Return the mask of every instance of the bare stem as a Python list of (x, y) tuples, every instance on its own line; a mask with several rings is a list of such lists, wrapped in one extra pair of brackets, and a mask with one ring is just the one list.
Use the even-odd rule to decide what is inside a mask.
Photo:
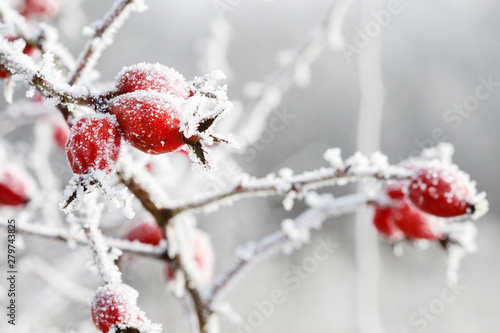
[[(78, 245), (85, 246), (89, 245), (88, 239), (84, 237), (70, 235), (68, 231), (60, 228), (52, 228), (33, 223), (32, 224), (25, 223), (16, 225), (16, 231), (23, 234), (66, 242), (73, 242)], [(123, 252), (137, 256), (146, 257), (161, 260), (165, 260), (164, 258), (166, 251), (166, 246), (153, 246), (146, 244), (138, 244), (138, 243), (120, 239), (104, 237), (104, 239), (109, 246), (119, 249)], [(6, 220), (0, 220), (0, 227), (7, 228), (7, 224)]]
[(77, 67), (71, 75), (68, 81), (70, 85), (77, 83), (84, 73), (92, 68), (97, 61), (105, 47), (111, 44), (113, 36), (116, 31), (121, 25), (123, 21), (130, 13), (130, 6), (140, 1), (134, 0), (122, 0), (115, 3), (113, 7), (102, 20), (94, 24), (94, 33), (92, 38), (87, 43), (84, 49), (80, 54)]
[[(252, 246), (251, 253), (246, 254), (243, 258), (239, 259), (235, 264), (218, 278), (212, 287), (209, 299), (210, 304), (237, 278), (241, 275), (244, 270), (251, 264), (258, 261), (258, 259), (265, 255), (274, 251), (277, 252), (282, 245), (291, 239), (283, 230), (279, 230), (265, 237), (255, 245)], [(343, 197), (337, 198), (323, 207), (317, 207), (311, 208), (303, 212), (295, 219), (294, 224), (296, 228), (308, 230), (315, 227), (316, 223), (320, 223), (330, 217), (343, 215), (344, 214), (354, 212), (358, 207), (374, 203), (372, 199), (362, 195), (349, 195)]]
[(386, 172), (381, 172), (373, 168), (367, 169), (363, 171), (357, 171), (348, 167), (342, 170), (334, 168), (324, 168), (316, 172), (307, 172), (293, 176), (288, 179), (277, 178), (271, 179), (268, 177), (251, 181), (246, 184), (241, 181), (231, 187), (224, 189), (213, 195), (200, 197), (178, 205), (170, 209), (172, 216), (185, 212), (199, 211), (211, 205), (218, 204), (231, 203), (239, 199), (253, 197), (272, 195), (286, 195), (292, 192), (296, 192), (298, 194), (323, 187), (338, 184), (344, 182), (358, 182), (366, 180), (391, 181), (404, 180), (408, 179), (412, 175), (408, 171), (395, 167)]

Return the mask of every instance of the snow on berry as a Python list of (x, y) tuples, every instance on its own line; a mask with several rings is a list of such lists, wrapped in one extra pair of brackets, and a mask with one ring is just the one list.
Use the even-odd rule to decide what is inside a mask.
[(28, 183), (24, 179), (24, 175), (20, 173), (12, 167), (3, 167), (0, 171), (0, 205), (15, 206), (22, 206), (26, 204), (29, 200), (27, 193), (28, 191)]
[(179, 107), (169, 96), (155, 92), (149, 92), (137, 91), (116, 97), (110, 103), (111, 113), (115, 115), (125, 137), (132, 146), (141, 151), (151, 154), (161, 154), (175, 151), (184, 145), (184, 137), (179, 127), (180, 121), (180, 116)]
[(22, 10), (22, 14), (28, 17), (45, 18), (52, 18), (58, 15), (60, 9), (59, 0), (24, 0), (24, 6)]
[(471, 182), (468, 175), (461, 171), (454, 165), (446, 165), (436, 162), (427, 165), (420, 168), (412, 179), (408, 189), (408, 195), (413, 204), (425, 212), (436, 216), (445, 217), (455, 217), (473, 212), (472, 200), (476, 193), (475, 184)]
[(121, 136), (118, 125), (113, 116), (98, 114), (82, 116), (71, 129), (66, 145), (66, 151), (68, 159), (72, 169), (75, 174), (82, 174), (87, 173), (93, 170), (102, 170), (108, 173), (112, 171), (119, 155)]
[(108, 284), (98, 289), (91, 303), (91, 314), (93, 322), (98, 329), (103, 332), (108, 332), (119, 324), (124, 324), (133, 327), (147, 321), (144, 314), (137, 305), (138, 292), (129, 286), (124, 284)]
[(170, 94), (174, 96), (186, 98), (189, 94), (188, 84), (186, 82), (183, 76), (175, 70), (160, 64), (140, 63), (132, 66), (123, 68), (116, 78), (117, 84), (117, 90), (121, 93), (128, 93), (141, 90), (148, 91), (154, 91), (165, 94)]
[(156, 222), (148, 220), (141, 220), (134, 223), (131, 228), (125, 235), (124, 238), (130, 241), (139, 241), (139, 242), (156, 246), (165, 238), (164, 234), (162, 230)]

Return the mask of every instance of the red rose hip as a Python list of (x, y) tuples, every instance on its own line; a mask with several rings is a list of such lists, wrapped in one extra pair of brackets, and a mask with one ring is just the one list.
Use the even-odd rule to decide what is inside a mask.
[(404, 234), (397, 226), (394, 219), (395, 208), (391, 207), (386, 207), (376, 206), (374, 212), (373, 223), (379, 233), (386, 237), (390, 242), (396, 242), (400, 240), (404, 239)]
[(475, 191), (474, 185), (469, 179), (467, 175), (452, 166), (438, 164), (433, 166), (420, 169), (412, 179), (408, 189), (408, 195), (413, 204), (425, 212), (440, 217), (453, 217), (463, 215), (472, 212), (471, 202)]
[(130, 241), (139, 241), (139, 242), (156, 246), (160, 244), (161, 240), (165, 238), (162, 230), (157, 223), (148, 221), (141, 221), (132, 226), (132, 228), (125, 234), (124, 238)]
[(149, 154), (161, 154), (171, 152), (180, 148), (184, 143), (184, 138), (180, 128), (180, 115), (178, 109), (167, 96), (154, 92), (141, 92), (137, 91), (116, 97), (110, 102), (111, 113), (115, 115), (125, 137), (131, 144), (135, 148)]
[(160, 64), (140, 63), (139, 64), (124, 68), (118, 75), (116, 78), (117, 84), (117, 90), (121, 93), (128, 93), (136, 91), (155, 91), (164, 94), (172, 94), (170, 95), (186, 98), (189, 94), (188, 86), (183, 76), (175, 70)]
[(54, 17), (59, 14), (60, 9), (59, 0), (24, 0), (24, 7), (22, 13), (23, 15), (28, 16), (42, 18), (50, 18)]
[(144, 322), (144, 316), (142, 312), (136, 304), (138, 296), (138, 292), (129, 286), (122, 284), (109, 284), (98, 289), (91, 303), (91, 314), (93, 322), (99, 331), (104, 332), (108, 332), (116, 325), (121, 323), (132, 326), (141, 322)]
[(75, 125), (71, 129), (66, 145), (66, 151), (69, 162), (75, 174), (83, 174), (95, 170), (102, 170), (107, 172), (111, 172), (118, 158), (121, 140), (121, 136), (119, 128), (114, 117), (108, 115), (95, 114), (91, 115), (87, 115), (79, 119)]
[(392, 212), (394, 221), (396, 225), (404, 234), (407, 239), (418, 239), (437, 240), (443, 237), (443, 221), (436, 217), (422, 212), (405, 199), (400, 202), (399, 206), (395, 207)]
[(10, 168), (5, 168), (0, 171), (0, 205), (15, 206), (22, 206), (26, 204), (29, 200), (27, 193), (27, 183), (23, 180), (23, 175), (19, 173), (15, 170)]

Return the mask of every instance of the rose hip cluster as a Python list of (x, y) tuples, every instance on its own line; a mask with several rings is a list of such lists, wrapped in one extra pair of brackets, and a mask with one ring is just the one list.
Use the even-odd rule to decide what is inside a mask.
[(81, 174), (96, 170), (111, 171), (118, 158), (121, 141), (122, 137), (135, 148), (145, 153), (154, 155), (178, 151), (183, 145), (194, 146), (200, 144), (200, 139), (196, 137), (185, 138), (181, 129), (181, 103), (193, 95), (182, 75), (172, 69), (159, 64), (150, 64), (142, 63), (134, 66), (124, 68), (117, 77), (117, 85), (114, 93), (115, 97), (109, 101), (109, 114), (87, 115), (79, 119), (71, 130), (66, 145), (68, 158), (74, 173)]
[(473, 203), (476, 191), (474, 183), (470, 181), (467, 175), (460, 171), (453, 165), (435, 162), (409, 167), (415, 171), (414, 175), (409, 182), (402, 182), (388, 185), (384, 187), (384, 192), (393, 204), (386, 206), (376, 206), (373, 219), (374, 224), (378, 231), (392, 242), (397, 242), (404, 239), (413, 240), (423, 239), (432, 240), (437, 240), (445, 238), (445, 218), (454, 218), (474, 213), (475, 207)]

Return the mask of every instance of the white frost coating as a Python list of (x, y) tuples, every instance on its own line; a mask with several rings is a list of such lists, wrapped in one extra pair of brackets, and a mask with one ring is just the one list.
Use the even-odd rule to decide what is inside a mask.
[(61, 62), (61, 65), (66, 68), (73, 68), (75, 62), (67, 48), (65, 47), (58, 41), (59, 37), (56, 29), (43, 22), (38, 23), (36, 29), (18, 11), (14, 9), (8, 1), (0, 1), (0, 12), (2, 17), (2, 21), (14, 26), (17, 33), (21, 36), (30, 40), (40, 42), (45, 52), (46, 51), (56, 55), (58, 62)]
[(13, 102), (13, 96), (16, 84), (15, 80), (10, 77), (10, 76), (5, 80), (4, 89), (4, 97), (7, 103), (12, 104)]
[(326, 150), (323, 156), (326, 161), (334, 168), (339, 170), (344, 169), (345, 165), (341, 155), (341, 149), (339, 148), (331, 148), (327, 150)]
[(219, 302), (215, 302), (212, 306), (211, 309), (217, 313), (223, 316), (230, 322), (233, 324), (237, 325), (243, 322), (243, 319), (239, 313), (237, 313), (229, 303), (224, 301), (217, 301)]
[[(51, 125), (47, 122), (37, 121), (34, 126), (34, 134), (35, 138), (34, 142), (34, 146), (29, 158), (30, 165), (34, 172), (40, 185), (40, 189), (43, 194), (43, 201), (53, 203), (59, 199), (60, 194), (59, 189), (61, 185), (58, 177), (56, 177), (50, 164), (51, 159), (50, 155), (53, 144), (53, 138), (54, 134)], [(48, 225), (56, 226), (62, 224), (59, 212), (56, 205), (48, 204), (42, 204), (41, 209), (44, 219)]]
[(102, 279), (105, 283), (116, 284), (121, 283), (121, 273), (116, 265), (115, 266), (114, 259), (109, 254), (109, 247), (103, 237), (101, 232), (98, 228), (103, 208), (103, 204), (97, 204), (96, 196), (95, 194), (86, 196), (79, 212), (78, 216), (72, 215), (69, 219), (71, 222), (80, 224), (85, 231), (91, 249), (93, 253), (93, 261)]
[(474, 222), (467, 221), (462, 223), (458, 222), (449, 224), (447, 232), (448, 232), (449, 242), (447, 248), (448, 255), (446, 276), (448, 285), (457, 285), (459, 280), (459, 270), (461, 261), (466, 255), (477, 251), (476, 236), (477, 238), (477, 228)]
[[(74, 175), (69, 182), (63, 194), (63, 198), (59, 204), (59, 208), (65, 213), (67, 214), (79, 209), (82, 201), (87, 194), (91, 194), (99, 191), (103, 196), (109, 212), (112, 212), (121, 209), (126, 217), (130, 219), (135, 215), (132, 204), (134, 198), (127, 188), (117, 189), (110, 182), (110, 175), (104, 170), (94, 170), (89, 173), (80, 175)], [(72, 200), (68, 205), (70, 199)]]
[(454, 152), (454, 148), (452, 144), (444, 142), (440, 142), (434, 147), (427, 148), (422, 151), (421, 157), (426, 160), (432, 160), (436, 159), (440, 161), (445, 164), (452, 164), (452, 159)]

